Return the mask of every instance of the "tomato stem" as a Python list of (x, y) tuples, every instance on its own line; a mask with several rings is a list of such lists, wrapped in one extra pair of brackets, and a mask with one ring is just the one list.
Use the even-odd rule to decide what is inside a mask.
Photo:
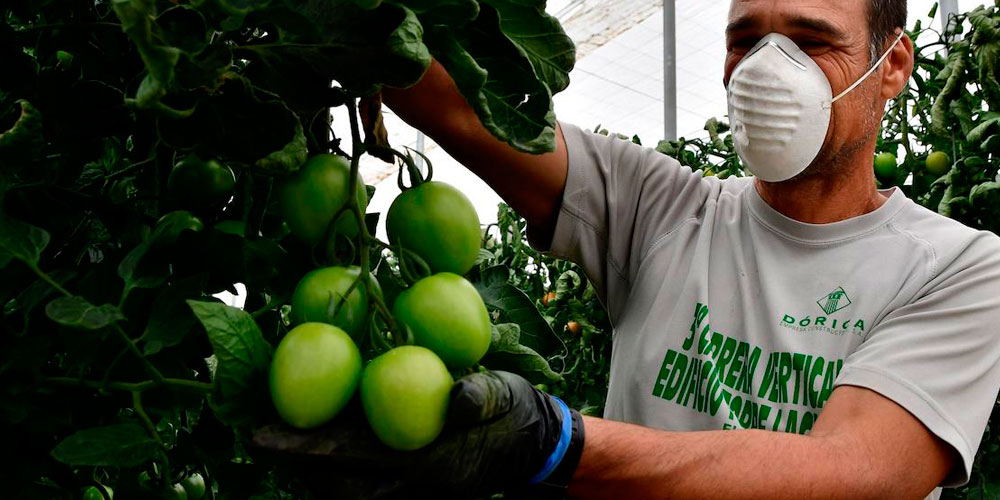
[(186, 389), (204, 392), (211, 392), (213, 388), (212, 384), (192, 380), (171, 378), (164, 378), (162, 382), (151, 380), (131, 383), (127, 382), (109, 382), (81, 379), (70, 377), (48, 377), (44, 380), (50, 384), (80, 387), (84, 387), (102, 390), (106, 389), (133, 392), (142, 392), (155, 388), (164, 386), (181, 389)]
[(168, 448), (157, 431), (152, 421), (144, 409), (142, 402), (142, 391), (132, 391), (133, 409), (140, 418), (147, 430), (159, 446), (161, 453), (160, 453), (163, 463), (163, 472), (162, 476), (169, 486), (170, 471), (170, 462), (166, 452)]
[[(370, 302), (384, 319), (389, 330), (393, 335), (394, 340), (398, 343), (398, 339), (405, 338), (405, 333), (401, 331), (400, 327), (377, 291), (372, 280), (370, 260), (372, 242), (378, 240), (369, 233), (356, 192), (350, 198), (348, 205), (349, 209), (355, 217), (358, 225), (360, 246), (359, 250), (360, 266), (359, 282), (363, 282)], [(352, 189), (357, 185), (359, 177), (359, 162), (363, 151), (363, 147), (358, 120), (357, 101), (353, 97), (346, 100), (351, 130), (352, 146), (351, 165), (349, 183)], [(352, 284), (352, 290), (358, 283)]]

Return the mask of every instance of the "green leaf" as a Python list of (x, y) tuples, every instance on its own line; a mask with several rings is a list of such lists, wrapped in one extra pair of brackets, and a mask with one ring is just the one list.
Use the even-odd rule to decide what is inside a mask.
[(281, 173), (293, 171), (307, 159), (306, 140), (299, 117), (282, 102), (265, 92), (257, 91), (249, 80), (233, 73), (228, 73), (220, 87), (204, 96), (191, 116), (184, 119), (174, 119), (162, 118), (158, 120), (159, 137), (174, 148), (187, 149), (199, 148), (205, 154), (228, 160), (233, 160), (253, 165), (268, 172)]
[(271, 405), (268, 389), (268, 373), (272, 351), (252, 317), (244, 311), (221, 303), (189, 300), (188, 304), (207, 332), (217, 363), (213, 378), (214, 386), (211, 404), (218, 417), (227, 424), (237, 426), (251, 424), (255, 418), (268, 414)]
[(515, 323), (519, 326), (519, 338), (524, 345), (543, 355), (548, 356), (562, 349), (562, 344), (551, 327), (538, 310), (534, 302), (523, 291), (508, 283), (509, 269), (503, 265), (490, 268), (483, 272), (480, 280), (474, 283), (488, 308), (499, 311), (500, 321)]
[(441, 24), (452, 26), (464, 25), (474, 20), (478, 15), (480, 10), (479, 3), (474, 0), (399, 0), (391, 2), (404, 6), (417, 14), (421, 23), (426, 26)]
[(490, 348), (480, 363), (490, 369), (510, 371), (523, 377), (533, 384), (556, 382), (563, 380), (561, 376), (552, 370), (545, 358), (532, 349), (521, 344), (520, 340), (521, 330), (517, 324), (505, 323), (492, 326), (492, 336)]
[(161, 259), (164, 248), (175, 242), (183, 231), (200, 231), (204, 229), (204, 224), (197, 217), (186, 211), (176, 211), (167, 214), (160, 219), (150, 235), (141, 243), (126, 255), (119, 265), (118, 274), (126, 282), (126, 288), (143, 287), (157, 287), (170, 274), (169, 266)]
[(501, 29), (519, 48), (529, 59), (537, 77), (548, 86), (551, 93), (555, 94), (565, 89), (569, 84), (569, 74), (575, 65), (576, 57), (575, 46), (556, 18), (546, 13), (544, 0), (483, 0), (496, 9), (499, 15)]
[[(250, 60), (250, 70), (256, 65), (263, 65), (271, 75), (300, 75), (304, 73), (322, 77), (323, 81), (336, 80), (343, 88), (366, 93), (381, 84), (397, 87), (408, 87), (418, 81), (430, 63), (430, 55), (423, 41), (424, 30), (413, 11), (397, 5), (383, 4), (373, 10), (363, 9), (350, 0), (303, 0), (290, 5), (294, 11), (274, 19), (280, 29), (280, 40), (271, 44), (250, 45), (239, 48), (237, 54)], [(312, 29), (303, 29), (303, 24)]]
[(186, 301), (190, 299), (199, 297), (206, 282), (205, 276), (196, 276), (173, 283), (164, 289), (153, 302), (148, 321), (142, 337), (144, 354), (149, 355), (155, 354), (164, 348), (176, 345), (194, 330), (197, 320)]
[(140, 424), (126, 423), (82, 430), (66, 438), (53, 449), (51, 455), (57, 460), (70, 466), (100, 466), (133, 467), (147, 462), (158, 455), (158, 444)]
[(968, 133), (966, 138), (968, 142), (975, 144), (981, 143), (987, 135), (987, 132), (994, 128), (1000, 131), (1000, 113), (992, 112), (990, 113), (986, 113), (982, 116), (979, 119), (978, 125)]
[(0, 134), (0, 166), (11, 166), (16, 169), (36, 162), (44, 145), (44, 139), (41, 114), (29, 101), (23, 99), (16, 101), (21, 107), (21, 113), (18, 119), (11, 128)]
[(32, 266), (37, 266), (42, 252), (51, 240), (48, 232), (35, 226), (10, 217), (5, 214), (0, 213), (0, 265), (13, 258), (20, 260)]
[(54, 300), (47, 305), (45, 311), (47, 316), (54, 321), (64, 325), (90, 330), (96, 330), (125, 319), (121, 311), (115, 306), (108, 304), (95, 306), (82, 297), (74, 296), (70, 297), (61, 297)]
[(499, 139), (522, 151), (540, 153), (555, 150), (555, 116), (552, 110), (551, 92), (546, 84), (538, 80), (530, 60), (521, 48), (503, 34), (497, 12), (493, 7), (482, 5), (479, 17), (470, 25), (457, 28), (438, 26), (430, 27), (425, 38), (433, 54), (445, 67), (486, 128)]
[(146, 68), (148, 73), (140, 86), (135, 98), (129, 101), (139, 108), (150, 109), (170, 108), (159, 102), (167, 93), (174, 77), (174, 71), (182, 52), (178, 48), (157, 43), (159, 37), (155, 30), (155, 6), (153, 0), (112, 0), (111, 5), (122, 24), (122, 28), (135, 45)]
[(986, 182), (975, 186), (970, 190), (969, 201), (974, 206), (987, 207), (996, 206), (996, 202), (1000, 200), (1000, 182)]
[(200, 53), (208, 44), (206, 33), (208, 33), (207, 26), (204, 16), (191, 6), (181, 4), (167, 9), (157, 16), (156, 23), (161, 39), (168, 45), (175, 47), (186, 53)]

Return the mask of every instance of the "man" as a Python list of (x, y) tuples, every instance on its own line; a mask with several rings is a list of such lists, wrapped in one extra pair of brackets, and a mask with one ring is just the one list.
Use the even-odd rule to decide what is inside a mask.
[[(653, 151), (561, 124), (555, 153), (536, 156), (519, 153), (489, 135), (437, 62), (415, 88), (384, 91), (385, 102), (401, 117), (421, 129), (482, 178), (528, 220), (533, 241), (583, 265), (606, 305), (616, 331), (606, 419), (584, 418), (510, 374), (472, 376), (456, 384), (447, 434), (418, 455), (374, 454), (384, 468), (399, 467), (404, 484), (426, 484), (470, 494), (537, 483), (549, 486), (534, 493), (578, 498), (763, 499), (840, 498), (937, 498), (939, 487), (965, 483), (1000, 384), (1000, 240), (918, 207), (897, 189), (877, 191), (871, 165), (884, 104), (904, 88), (914, 65), (912, 41), (901, 32), (907, 14), (905, 0), (732, 0), (727, 31), (726, 79), (734, 137), (742, 159), (757, 177), (721, 180), (702, 176)], [(258, 441), (291, 451), (350, 456), (351, 447), (320, 447), (264, 438)]]

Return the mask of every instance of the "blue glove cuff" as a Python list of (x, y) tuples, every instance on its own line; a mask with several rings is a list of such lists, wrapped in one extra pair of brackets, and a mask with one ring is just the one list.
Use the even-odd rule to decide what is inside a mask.
[(557, 404), (562, 414), (561, 433), (560, 438), (554, 450), (545, 463), (541, 471), (530, 480), (529, 484), (534, 485), (544, 481), (556, 469), (563, 459), (571, 442), (573, 421), (572, 416), (568, 407), (562, 400), (554, 396), (550, 396)]

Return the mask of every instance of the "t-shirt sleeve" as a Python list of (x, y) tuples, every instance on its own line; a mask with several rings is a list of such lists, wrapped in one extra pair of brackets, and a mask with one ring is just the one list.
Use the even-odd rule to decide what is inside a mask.
[(879, 393), (900, 405), (922, 422), (930, 431), (955, 449), (961, 458), (942, 485), (955, 486), (968, 482), (974, 459), (1000, 388), (1000, 245), (995, 237), (980, 233), (980, 237), (940, 270), (910, 303), (891, 312), (871, 332), (858, 349), (848, 358), (836, 384), (865, 387)]
[(559, 215), (548, 253), (573, 261), (582, 266), (614, 320), (617, 301), (625, 299), (629, 283), (644, 253), (655, 239), (702, 212), (706, 201), (721, 183), (716, 177), (707, 177), (650, 148), (643, 147), (628, 141), (583, 130), (571, 124), (560, 123), (568, 154), (568, 174)]

